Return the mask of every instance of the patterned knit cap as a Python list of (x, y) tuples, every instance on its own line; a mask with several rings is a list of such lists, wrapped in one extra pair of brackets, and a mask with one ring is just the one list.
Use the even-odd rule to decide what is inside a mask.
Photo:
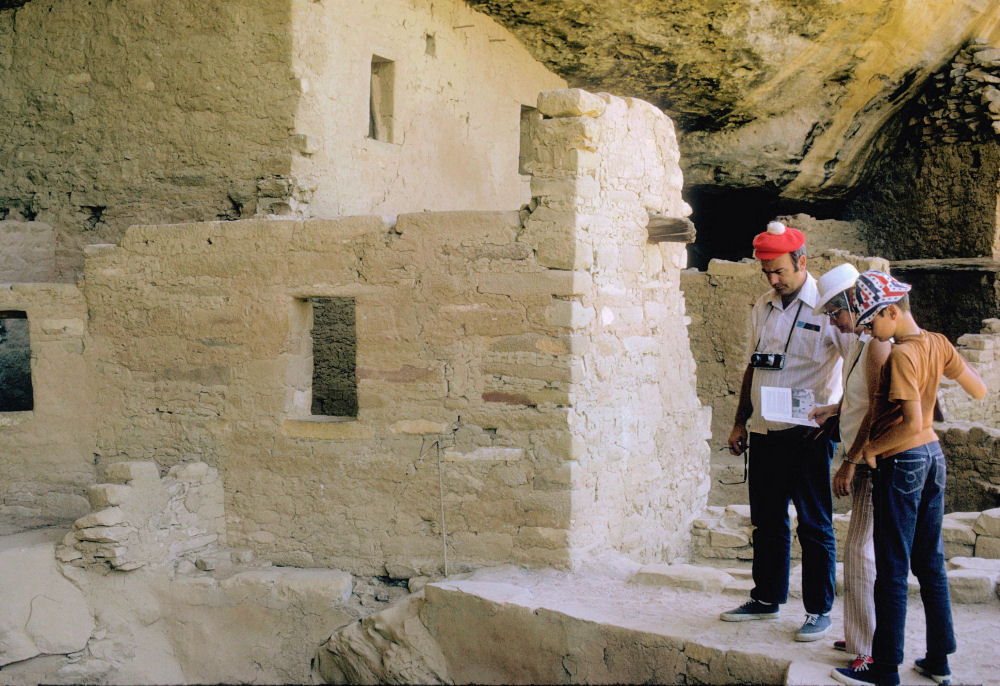
[(852, 310), (858, 315), (857, 324), (859, 326), (869, 323), (881, 309), (902, 299), (911, 289), (910, 285), (899, 281), (889, 275), (879, 271), (871, 270), (861, 273), (853, 289), (849, 291), (849, 300)]

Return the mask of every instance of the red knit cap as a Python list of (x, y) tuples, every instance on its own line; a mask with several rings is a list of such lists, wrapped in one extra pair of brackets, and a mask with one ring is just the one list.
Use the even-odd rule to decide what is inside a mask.
[(805, 238), (802, 232), (776, 221), (772, 221), (767, 226), (767, 230), (757, 235), (753, 240), (754, 258), (761, 260), (768, 260), (775, 259), (784, 254), (790, 253), (802, 247), (805, 243)]

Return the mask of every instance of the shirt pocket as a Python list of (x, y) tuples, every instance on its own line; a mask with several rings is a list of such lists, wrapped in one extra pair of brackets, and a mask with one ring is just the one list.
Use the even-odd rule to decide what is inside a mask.
[(788, 354), (801, 360), (810, 361), (819, 364), (824, 360), (826, 353), (826, 342), (820, 325), (809, 322), (799, 322), (795, 328), (788, 349)]

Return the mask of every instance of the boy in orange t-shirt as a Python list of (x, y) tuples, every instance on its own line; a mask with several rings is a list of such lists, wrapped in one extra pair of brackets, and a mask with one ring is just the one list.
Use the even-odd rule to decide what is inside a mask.
[(873, 492), (876, 569), (875, 593), (876, 625), (873, 641), (873, 663), (863, 669), (837, 668), (831, 676), (844, 684), (899, 685), (898, 667), (902, 661), (908, 586), (907, 579), (911, 565), (920, 585), (927, 627), (927, 651), (925, 657), (916, 661), (915, 669), (940, 684), (949, 683), (951, 675), (946, 656), (956, 651), (941, 533), (944, 506), (945, 460), (932, 425), (934, 403), (942, 375), (956, 380), (974, 398), (983, 398), (987, 391), (978, 374), (968, 365), (944, 336), (920, 330), (908, 308), (908, 286), (881, 272), (869, 271), (857, 278), (851, 305), (859, 316), (857, 321), (881, 341), (894, 341), (871, 404), (869, 441), (862, 451), (865, 461), (874, 469)]

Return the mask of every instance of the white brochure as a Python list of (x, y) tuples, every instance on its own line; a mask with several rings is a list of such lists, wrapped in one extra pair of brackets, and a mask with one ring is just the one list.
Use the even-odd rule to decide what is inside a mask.
[(811, 389), (792, 388), (761, 386), (761, 413), (765, 420), (811, 426), (818, 426), (814, 420), (808, 419), (808, 415), (815, 408), (814, 394)]

